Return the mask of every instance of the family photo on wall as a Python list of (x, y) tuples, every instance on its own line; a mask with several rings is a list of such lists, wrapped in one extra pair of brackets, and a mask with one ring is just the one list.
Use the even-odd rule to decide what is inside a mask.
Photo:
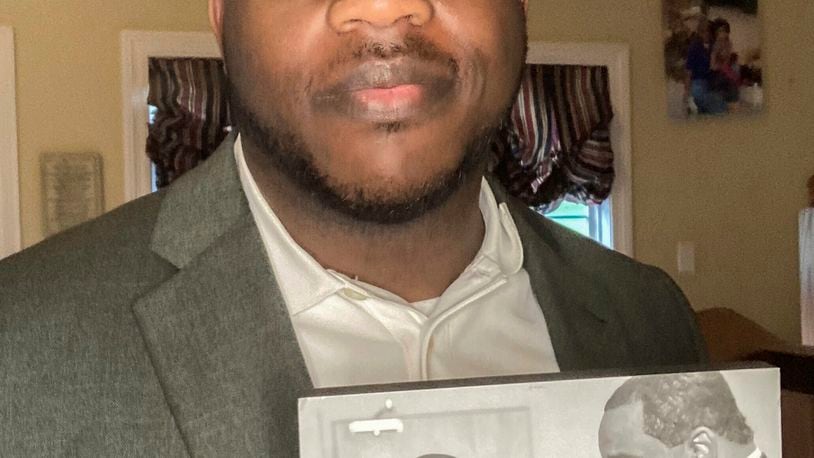
[(761, 27), (758, 12), (758, 0), (663, 0), (665, 70), (667, 77), (668, 111), (671, 118), (684, 119), (706, 116), (755, 113), (762, 111), (764, 105), (763, 88), (763, 69), (761, 57)]

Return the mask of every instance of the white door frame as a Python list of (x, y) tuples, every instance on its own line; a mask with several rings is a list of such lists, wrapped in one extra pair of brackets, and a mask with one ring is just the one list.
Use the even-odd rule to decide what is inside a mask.
[(616, 176), (610, 199), (612, 218), (614, 249), (632, 258), (634, 254), (633, 228), (632, 179), (631, 165), (632, 147), (630, 77), (630, 55), (629, 46), (625, 44), (603, 43), (564, 43), (530, 42), (527, 62), (535, 64), (559, 65), (602, 66), (607, 67), (609, 74), (610, 93), (614, 116), (610, 126), (610, 133), (614, 156), (614, 165)]
[(800, 263), (801, 301), (801, 320), (802, 344), (808, 346), (814, 346), (814, 207), (801, 210), (799, 218), (799, 241)]
[(20, 211), (18, 142), (17, 133), (16, 100), (16, 74), (14, 36), (12, 27), (0, 26), (0, 260), (22, 249)]
[(149, 58), (185, 58), (189, 57), (210, 58), (220, 58), (221, 54), (215, 36), (207, 32), (164, 32), (122, 31), (121, 36), (121, 49), (124, 139), (123, 147), (124, 163), (125, 203), (152, 192), (152, 177), (151, 164), (145, 153), (148, 134), (148, 108), (146, 103), (149, 92)]

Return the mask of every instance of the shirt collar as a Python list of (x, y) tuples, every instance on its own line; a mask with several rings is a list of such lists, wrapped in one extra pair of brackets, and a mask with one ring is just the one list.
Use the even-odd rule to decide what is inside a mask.
[[(235, 141), (234, 152), (242, 186), (267, 251), (280, 290), (291, 314), (296, 315), (318, 304), (328, 297), (346, 288), (359, 290), (360, 286), (343, 275), (338, 275), (325, 269), (292, 238), (263, 196), (246, 163), (240, 134)], [(498, 204), (488, 182), (483, 178), (479, 203), (485, 225), (485, 235), (481, 248), (467, 270), (480, 269), (494, 275), (500, 274), (509, 276), (521, 270), (523, 263), (523, 250), (518, 231), (506, 204)]]
[(290, 312), (296, 315), (345, 287), (344, 282), (332, 275), (325, 269), (291, 237), (262, 194), (246, 163), (240, 134), (235, 141), (234, 152), (242, 186), (247, 198), (251, 212), (264, 242), (277, 283)]

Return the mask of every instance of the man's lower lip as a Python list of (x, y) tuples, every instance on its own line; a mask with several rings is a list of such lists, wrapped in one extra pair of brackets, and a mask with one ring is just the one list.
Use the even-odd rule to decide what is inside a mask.
[(413, 84), (406, 84), (388, 88), (374, 88), (357, 90), (352, 93), (352, 98), (354, 102), (361, 111), (373, 114), (378, 113), (395, 113), (412, 110), (421, 104), (424, 98), (424, 89), (422, 86)]
[(349, 122), (373, 123), (378, 125), (392, 123), (418, 123), (437, 114), (439, 109), (447, 105), (453, 95), (453, 85), (435, 84), (402, 84), (384, 88), (364, 88), (352, 90), (339, 88), (333, 91), (327, 92), (313, 99), (315, 111), (331, 117), (337, 117)]

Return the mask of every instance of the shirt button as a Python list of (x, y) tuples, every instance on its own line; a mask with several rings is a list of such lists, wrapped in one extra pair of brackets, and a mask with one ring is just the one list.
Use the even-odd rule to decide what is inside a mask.
[(344, 288), (341, 293), (347, 298), (351, 300), (362, 301), (368, 298), (365, 294), (359, 292), (351, 288)]

